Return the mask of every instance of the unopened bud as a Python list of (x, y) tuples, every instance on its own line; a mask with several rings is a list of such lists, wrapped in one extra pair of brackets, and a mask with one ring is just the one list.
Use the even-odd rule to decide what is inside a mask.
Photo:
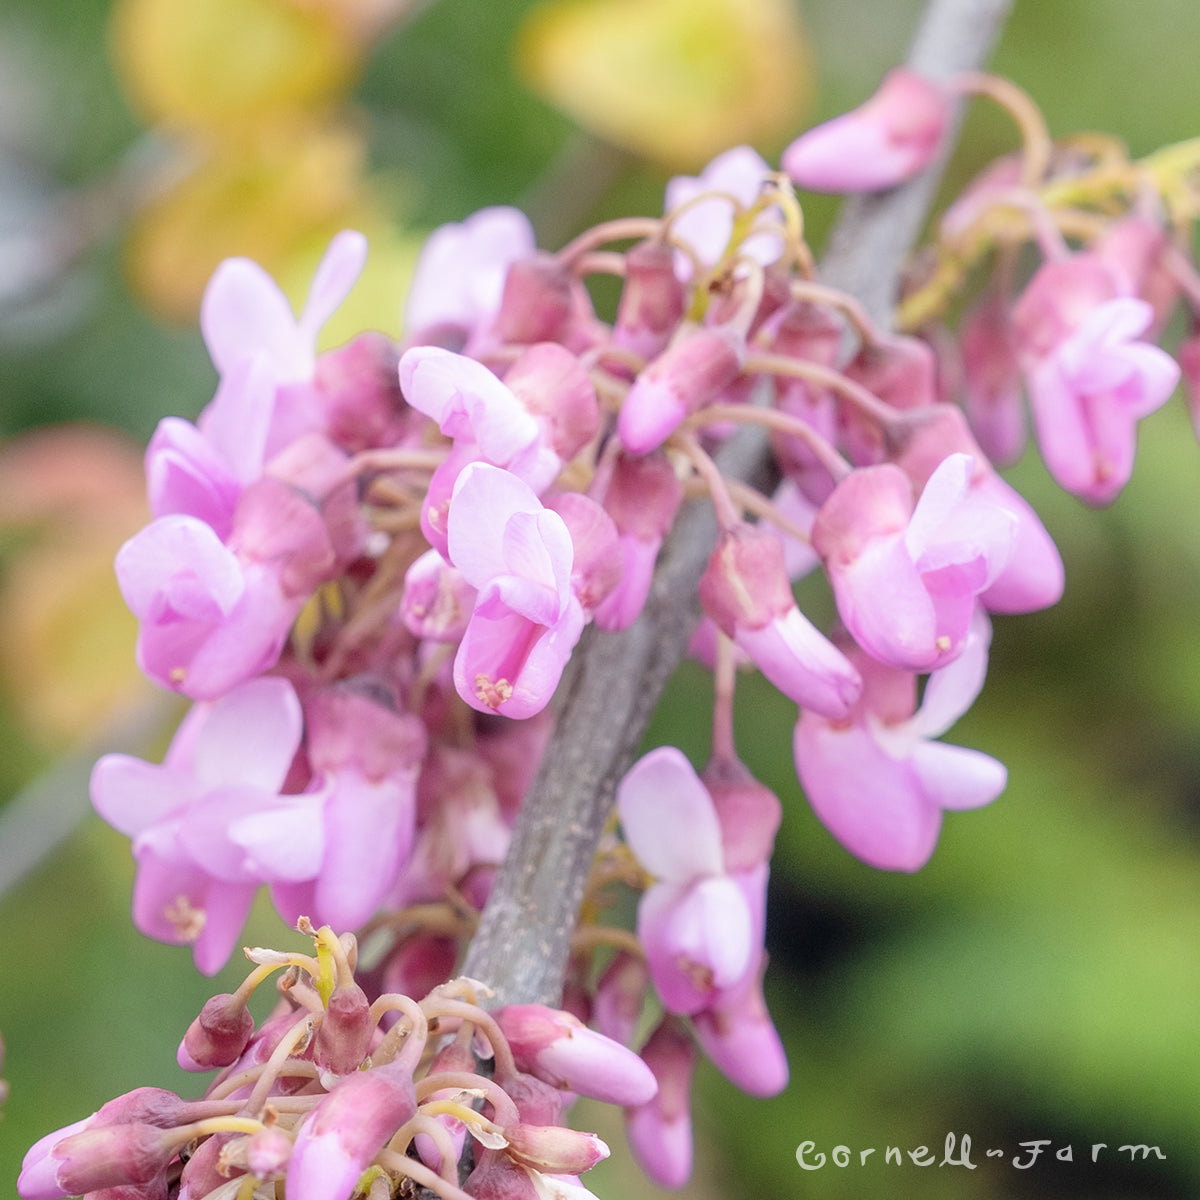
[(314, 1039), (314, 1058), (323, 1084), (328, 1088), (339, 1078), (358, 1070), (368, 1053), (374, 1027), (366, 994), (356, 983), (336, 986), (330, 996), (328, 1005)]
[(517, 1160), (544, 1172), (555, 1174), (578, 1174), (589, 1169), (610, 1155), (609, 1147), (596, 1135), (555, 1125), (545, 1126), (522, 1123), (503, 1130), (508, 1143), (507, 1152)]
[(701, 328), (682, 338), (653, 360), (637, 378), (625, 398), (618, 419), (618, 432), (624, 449), (635, 455), (647, 454), (659, 447), (687, 416), (715, 400), (740, 374), (744, 348), (741, 338), (729, 329)]
[(625, 256), (625, 277), (612, 337), (614, 345), (631, 351), (649, 362), (666, 348), (685, 311), (685, 290), (675, 271), (675, 251), (663, 242), (648, 239), (632, 247)]
[(192, 1071), (203, 1071), (232, 1064), (242, 1054), (254, 1031), (254, 1020), (242, 1001), (233, 995), (228, 993), (215, 996), (207, 1001), (189, 1027), (177, 1051), (177, 1061), (182, 1069)]

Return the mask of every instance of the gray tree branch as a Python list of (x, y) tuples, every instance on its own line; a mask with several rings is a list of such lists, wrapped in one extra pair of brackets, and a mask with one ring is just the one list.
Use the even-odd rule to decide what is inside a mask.
[[(496, 991), (495, 1003), (558, 1002), (584, 884), (612, 804), (615, 786), (633, 759), (663, 687), (683, 656), (699, 607), (696, 588), (714, 545), (716, 527), (709, 504), (696, 501), (682, 512), (661, 554), (649, 602), (636, 623), (618, 635), (589, 628), (573, 655), (556, 697), (557, 725), (519, 819), (512, 843), (467, 956), (464, 971)], [(878, 322), (886, 323), (902, 267), (926, 217), (941, 173), (939, 167), (886, 194), (847, 201), (822, 264), (822, 280), (856, 295)], [(986, 60), (1007, 16), (1012, 0), (931, 0), (913, 43), (907, 64), (935, 79), (977, 68)], [(718, 460), (725, 475), (752, 481), (768, 468), (763, 436), (748, 429), (727, 445)]]

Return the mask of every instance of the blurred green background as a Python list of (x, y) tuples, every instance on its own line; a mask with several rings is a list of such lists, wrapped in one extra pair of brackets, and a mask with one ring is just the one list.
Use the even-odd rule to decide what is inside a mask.
[[(1200, 453), (1179, 400), (1145, 423), (1139, 466), (1125, 495), (1107, 512), (1089, 512), (1052, 486), (1032, 452), (1011, 475), (1057, 539), (1067, 564), (1068, 594), (1053, 612), (997, 622), (988, 688), (949, 740), (980, 747), (1009, 765), (1009, 789), (990, 809), (949, 818), (933, 862), (915, 877), (883, 875), (850, 859), (811, 816), (796, 785), (789, 756), (793, 708), (751, 680), (738, 692), (739, 750), (786, 804), (770, 898), (768, 999), (791, 1058), (792, 1085), (775, 1101), (749, 1101), (704, 1065), (698, 1073), (698, 1167), (688, 1197), (1188, 1197), (1200, 1194), (1200, 714), (1200, 538)], [(86, 539), (116, 543), (137, 526), (136, 449), (164, 414), (196, 415), (215, 383), (184, 298), (155, 303), (138, 280), (149, 202), (137, 189), (148, 168), (209, 151), (213, 137), (135, 115), (108, 53), (110, 4), (97, 0), (0, 0), (0, 435), (81, 419), (123, 431), (130, 443), (107, 447), (104, 472), (89, 465), (90, 443), (63, 453), (64, 486), (44, 496), (0, 456), (0, 802), (36, 814), (26, 829), (46, 834), (84, 809), (89, 762), (116, 745), (156, 752), (177, 710), (126, 679), (134, 629), (114, 608), (112, 588), (87, 563)], [(439, 0), (358, 47), (360, 68), (321, 98), (361, 141), (362, 165), (346, 168), (347, 187), (273, 252), (303, 280), (324, 222), (352, 210), (377, 224), (387, 270), (370, 288), (371, 322), (396, 333), (406, 270), (422, 232), (490, 203), (525, 205), (549, 247), (604, 215), (660, 211), (662, 188), (675, 164), (643, 148), (614, 147), (530, 89), (528, 5), (502, 0)], [(0, 1114), (0, 1195), (12, 1194), (22, 1152), (33, 1139), (141, 1083), (187, 1089), (173, 1062), (177, 1040), (206, 997), (239, 977), (197, 978), (186, 953), (145, 941), (127, 921), (132, 869), (126, 841), (86, 815), (62, 844), (0, 899), (0, 1023), (10, 1095)], [(1200, 8), (1190, 0), (1019, 2), (992, 65), (1034, 93), (1056, 136), (1097, 127), (1126, 138), (1135, 154), (1200, 133)], [(809, 0), (796, 6), (811, 57), (795, 92), (812, 96), (805, 124), (855, 104), (903, 53), (919, 8), (908, 0)], [(707, 748), (706, 678), (686, 667), (654, 729), (703, 761)], [(948, 187), (1011, 146), (1009, 127), (993, 113), (970, 117)], [(941, 1148), (949, 1132), (971, 1135), (976, 1169), (881, 1165), (885, 1146)], [(586, 1180), (600, 1197), (652, 1195), (619, 1152)], [(801, 1140), (853, 1150), (851, 1166), (801, 1172), (793, 1155)], [(193, 206), (219, 225), (226, 206), (253, 212), (257, 194), (240, 175), (227, 194)], [(279, 943), (280, 925), (265, 907), (247, 932), (248, 943)], [(9, 827), (0, 861), (8, 871), (32, 853)], [(805, 210), (817, 245), (836, 205), (817, 201)], [(1131, 1163), (1119, 1145), (1158, 1144), (1167, 1160)], [(1011, 1165), (1028, 1139), (1052, 1140), (1033, 1168)], [(645, 33), (622, 4), (608, 14), (622, 38)], [(591, 1110), (581, 1120), (620, 1142), (614, 1115)], [(785, 129), (758, 138), (770, 158), (790, 136)], [(157, 287), (190, 265), (168, 256)], [(1051, 1160), (1069, 1144), (1074, 1163)], [(1092, 1143), (1109, 1145), (1091, 1166)]]

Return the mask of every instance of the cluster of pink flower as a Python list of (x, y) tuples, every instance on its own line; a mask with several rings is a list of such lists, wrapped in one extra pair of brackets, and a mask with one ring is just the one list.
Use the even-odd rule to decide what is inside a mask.
[[(120, 551), (116, 572), (140, 624), (138, 659), (150, 678), (195, 700), (161, 766), (111, 754), (95, 767), (94, 805), (134, 841), (136, 924), (151, 937), (193, 945), (197, 966), (211, 973), (229, 958), (257, 887), (266, 884), (282, 917), (359, 930), (381, 909), (394, 942), (375, 979), (382, 993), (427, 994), (448, 977), (488, 893), (549, 730), (548, 703), (585, 625), (619, 632), (642, 612), (659, 550), (686, 498), (707, 495), (720, 529), (699, 593), (705, 617), (692, 645), (717, 671), (713, 761), (700, 777), (676, 749), (659, 748), (634, 766), (616, 793), (624, 842), (606, 847), (598, 877), (642, 888), (636, 939), (611, 930), (604, 963), (582, 950), (573, 961), (567, 1005), (625, 1046), (642, 1032), (651, 983), (664, 1015), (639, 1050), (659, 1089), (630, 1104), (630, 1141), (653, 1179), (678, 1187), (692, 1166), (687, 1097), (696, 1041), (728, 1077), (754, 1095), (781, 1090), (788, 1068), (761, 992), (767, 873), (780, 804), (735, 757), (731, 715), (733, 666), (750, 662), (801, 709), (793, 740), (797, 775), (818, 817), (848, 850), (878, 868), (915, 871), (933, 852), (944, 812), (986, 805), (1004, 789), (1005, 767), (982, 753), (937, 741), (975, 700), (986, 674), (991, 613), (1025, 613), (1056, 603), (1063, 586), (1062, 560), (1037, 516), (991, 465), (1018, 452), (1024, 378), (1044, 459), (1063, 485), (1093, 503), (1110, 500), (1130, 476), (1137, 420), (1165, 401), (1180, 374), (1172, 358), (1141, 338), (1195, 278), (1184, 256), (1145, 211), (1080, 213), (1069, 186), (1088, 175), (1079, 151), (1040, 155), (1032, 134), (1022, 157), (992, 168), (944, 217), (940, 261), (905, 301), (921, 310), (974, 255), (997, 254), (996, 280), (1009, 281), (1030, 228), (1046, 257), (1014, 303), (992, 286), (965, 322), (960, 343), (880, 332), (851, 298), (817, 282), (791, 183), (746, 147), (724, 153), (698, 177), (672, 180), (662, 218), (609, 222), (549, 255), (516, 210), (487, 209), (430, 237), (411, 289), (404, 346), (371, 332), (318, 356), (317, 333), (353, 286), (367, 250), (361, 236), (345, 232), (329, 247), (298, 322), (273, 282), (250, 261), (224, 263), (206, 294), (201, 323), (221, 384), (197, 423), (165, 419), (146, 454), (153, 522)], [(939, 88), (901, 72), (866, 107), (796, 141), (782, 162), (796, 184), (845, 190), (891, 186), (925, 166), (941, 144), (951, 90), (998, 90), (982, 76)], [(772, 497), (722, 475), (712, 454), (744, 423), (767, 426), (782, 482)], [(840, 622), (827, 638), (797, 608), (790, 583), (820, 565), (829, 579)], [(624, 280), (613, 321), (597, 317), (584, 281), (597, 272)], [(946, 392), (955, 360), (967, 377), (965, 413)], [(296, 1195), (342, 1200), (350, 1193), (340, 1180)], [(323, 1125), (315, 1116), (300, 1126), (295, 1157)]]
[[(230, 1200), (276, 1194), (276, 1181), (285, 1181), (288, 1200), (388, 1199), (402, 1180), (449, 1200), (477, 1197), (586, 1200), (592, 1195), (577, 1178), (610, 1153), (598, 1136), (562, 1127), (563, 1107), (577, 1094), (636, 1108), (655, 1094), (655, 1079), (641, 1057), (581, 1025), (572, 1015), (538, 1005), (513, 1005), (489, 1013), (479, 1006), (480, 986), (467, 979), (449, 980), (420, 1001), (386, 992), (372, 1003), (355, 979), (355, 938), (301, 924), (315, 939), (317, 956), (261, 950), (246, 951), (259, 964), (238, 991), (208, 1000), (179, 1046), (178, 1063), (188, 1071), (220, 1070), (200, 1100), (189, 1101), (161, 1088), (143, 1087), (111, 1100), (90, 1116), (45, 1136), (28, 1152), (17, 1188), (24, 1200), (51, 1200), (83, 1194), (96, 1200)], [(258, 984), (280, 969), (279, 1002), (258, 1029), (245, 1005)], [(469, 1133), (475, 1148), (467, 1179), (459, 1186), (459, 1162)], [(487, 1076), (477, 1073), (477, 1056), (489, 1059)]]

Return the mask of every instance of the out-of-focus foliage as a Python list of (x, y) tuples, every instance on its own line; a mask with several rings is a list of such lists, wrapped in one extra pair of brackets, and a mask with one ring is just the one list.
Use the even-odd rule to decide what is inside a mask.
[(61, 749), (93, 739), (127, 708), (145, 700), (151, 691), (128, 653), (137, 625), (119, 595), (111, 564), (119, 545), (147, 520), (140, 450), (130, 439), (100, 427), (50, 427), (26, 433), (0, 448), (0, 534), (8, 544), (0, 586), (0, 681), (8, 694), (19, 699), (20, 730), (42, 748)]
[(696, 170), (722, 150), (747, 141), (771, 147), (800, 128), (812, 93), (813, 64), (796, 6), (786, 0), (548, 0), (531, 11), (518, 41), (518, 60), (524, 76), (537, 91), (587, 129), (675, 170)]
[[(738, 692), (739, 747), (786, 806), (771, 890), (768, 997), (792, 1061), (792, 1086), (776, 1101), (747, 1100), (703, 1067), (702, 1159), (688, 1197), (1190, 1197), (1200, 1192), (1200, 1152), (1194, 1136), (1200, 1039), (1200, 847), (1196, 835), (1200, 773), (1199, 452), (1178, 402), (1146, 422), (1139, 470), (1112, 510), (1091, 513), (1057, 491), (1028, 456), (1016, 475), (1065, 553), (1069, 591), (1056, 611), (996, 626), (991, 677), (981, 700), (954, 736), (1007, 762), (1010, 787), (990, 809), (949, 821), (933, 863), (915, 877), (876, 873), (841, 852), (808, 811), (791, 771), (793, 709), (748, 679)], [(526, 70), (555, 13), (515, 0), (440, 0), (384, 35), (400, 7), (385, 0), (259, 0), (259, 21), (296, 21), (301, 29), (353, 18), (354, 36), (330, 35), (343, 66), (313, 68), (287, 121), (320, 121), (320, 134), (294, 139), (239, 127), (221, 168), (212, 157), (146, 209), (147, 139), (103, 53), (113, 6), (101, 0), (4, 0), (0, 27), (0, 433), (83, 416), (146, 437), (163, 414), (195, 415), (215, 383), (194, 325), (166, 329), (124, 287), (121, 260), (166, 282), (186, 280), (193, 305), (212, 256), (239, 251), (262, 259), (298, 298), (340, 212), (368, 227), (372, 262), (331, 342), (368, 323), (397, 334), (405, 279), (422, 231), (490, 203), (524, 204), (551, 249), (589, 218), (660, 209), (665, 165), (609, 156), (521, 83), (513, 54), (520, 37)], [(175, 1043), (207, 995), (232, 981), (199, 979), (186, 952), (144, 941), (127, 919), (132, 875), (127, 841), (89, 820), (47, 864), (0, 903), (0, 1020), (10, 1094), (0, 1121), (0, 1194), (10, 1195), (25, 1145), (134, 1085), (190, 1086), (172, 1063)], [(0, 491), (27, 514), (67, 482), (81, 502), (4, 539), (0, 782), (10, 793), (50, 763), (51, 745), (115, 694), (92, 686), (132, 661), (133, 622), (119, 616), (94, 537), (115, 546), (125, 484), (67, 461), (38, 485), (6, 473)], [(1160, 0), (1153, 19), (1124, 0), (1019, 1), (994, 65), (1034, 93), (1057, 135), (1093, 126), (1127, 138), (1136, 154), (1198, 132), (1193, 80), (1200, 11), (1190, 0)], [(786, 7), (802, 18), (821, 81), (814, 120), (859, 102), (904, 51), (919, 5), (811, 0)], [(940, 1146), (949, 1131), (972, 1134), (978, 1170), (858, 1167), (860, 1148)], [(655, 731), (704, 760), (708, 714), (698, 674), (684, 672)], [(1013, 144), (1011, 126), (993, 113), (971, 114), (950, 186)], [(1101, 1170), (1085, 1162), (1092, 1142), (1160, 1144), (1168, 1160)], [(588, 1179), (600, 1197), (651, 1195), (617, 1149)], [(793, 1155), (801, 1139), (854, 1148), (853, 1166), (802, 1174)], [(1011, 1167), (1021, 1139), (1074, 1144), (1076, 1163)], [(818, 243), (834, 202), (806, 202), (806, 227)], [(604, 35), (631, 43), (659, 5), (643, 4), (646, 14)], [(229, 12), (234, 0), (193, 0), (189, 20)], [(261, 912), (247, 939), (278, 942), (277, 920)], [(208, 156), (209, 144), (190, 132), (167, 152)], [(799, 129), (742, 130), (729, 140), (781, 140)], [(87, 770), (54, 777), (59, 794), (82, 792)], [(621, 44), (622, 62), (651, 62), (653, 50)], [(651, 131), (658, 145), (684, 145), (675, 126)], [(1007, 1147), (1005, 1162), (982, 1157), (989, 1145)], [(678, 44), (658, 28), (657, 52)], [(138, 202), (142, 222), (123, 251)], [(81, 664), (91, 683), (71, 684)]]

